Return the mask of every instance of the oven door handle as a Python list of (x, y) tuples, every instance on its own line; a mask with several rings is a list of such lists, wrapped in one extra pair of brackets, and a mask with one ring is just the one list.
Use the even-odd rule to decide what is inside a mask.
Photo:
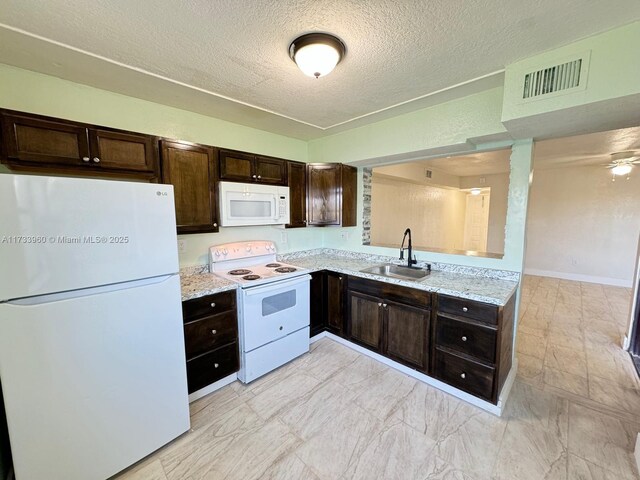
[(288, 288), (294, 286), (310, 281), (311, 276), (307, 274), (299, 276), (292, 279), (271, 283), (264, 285), (247, 288), (242, 290), (244, 296), (248, 296), (263, 295), (267, 293)]

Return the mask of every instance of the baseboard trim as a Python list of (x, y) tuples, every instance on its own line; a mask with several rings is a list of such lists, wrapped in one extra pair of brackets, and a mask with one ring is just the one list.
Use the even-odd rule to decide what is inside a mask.
[(565, 272), (550, 271), (535, 269), (525, 268), (524, 273), (526, 275), (530, 275), (557, 278), (567, 280), (577, 281), (589, 283), (594, 283), (631, 288), (633, 283), (630, 279), (629, 281), (621, 279), (606, 277), (567, 273)]
[(237, 373), (234, 373), (217, 381), (201, 389), (190, 394), (188, 398), (189, 403), (191, 403), (230, 384), (237, 380)]
[(428, 376), (351, 342), (329, 332), (322, 332), (311, 339), (314, 342), (326, 337), (380, 362), (386, 365), (447, 393), (497, 416), (502, 416), (505, 403), (515, 379), (517, 368), (517, 360), (515, 360), (501, 392), (499, 396), (499, 400), (497, 406), (491, 403), (480, 399), (444, 383), (434, 378)]

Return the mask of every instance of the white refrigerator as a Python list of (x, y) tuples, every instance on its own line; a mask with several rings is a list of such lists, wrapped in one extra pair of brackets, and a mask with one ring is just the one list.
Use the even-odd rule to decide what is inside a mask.
[(16, 480), (105, 480), (190, 429), (173, 192), (172, 186), (129, 182), (0, 174), (0, 374)]

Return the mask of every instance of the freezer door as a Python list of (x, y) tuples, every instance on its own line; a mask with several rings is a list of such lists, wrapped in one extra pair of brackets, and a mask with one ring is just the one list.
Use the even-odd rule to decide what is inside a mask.
[(95, 294), (38, 304), (0, 304), (0, 375), (6, 410), (16, 478), (34, 480), (103, 480), (134, 463), (189, 429), (189, 416), (183, 329), (181, 313), (179, 277), (174, 274), (161, 282)]
[(109, 284), (178, 272), (177, 240), (172, 186), (131, 182), (5, 174), (0, 176), (0, 283), (0, 301)]

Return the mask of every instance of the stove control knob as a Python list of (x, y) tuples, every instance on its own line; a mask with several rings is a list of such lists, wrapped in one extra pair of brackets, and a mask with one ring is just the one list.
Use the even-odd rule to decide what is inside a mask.
[(215, 251), (215, 256), (218, 257), (220, 256), (220, 251), (218, 250)]
[(222, 252), (223, 255), (228, 255), (228, 250), (226, 249), (225, 248)]

